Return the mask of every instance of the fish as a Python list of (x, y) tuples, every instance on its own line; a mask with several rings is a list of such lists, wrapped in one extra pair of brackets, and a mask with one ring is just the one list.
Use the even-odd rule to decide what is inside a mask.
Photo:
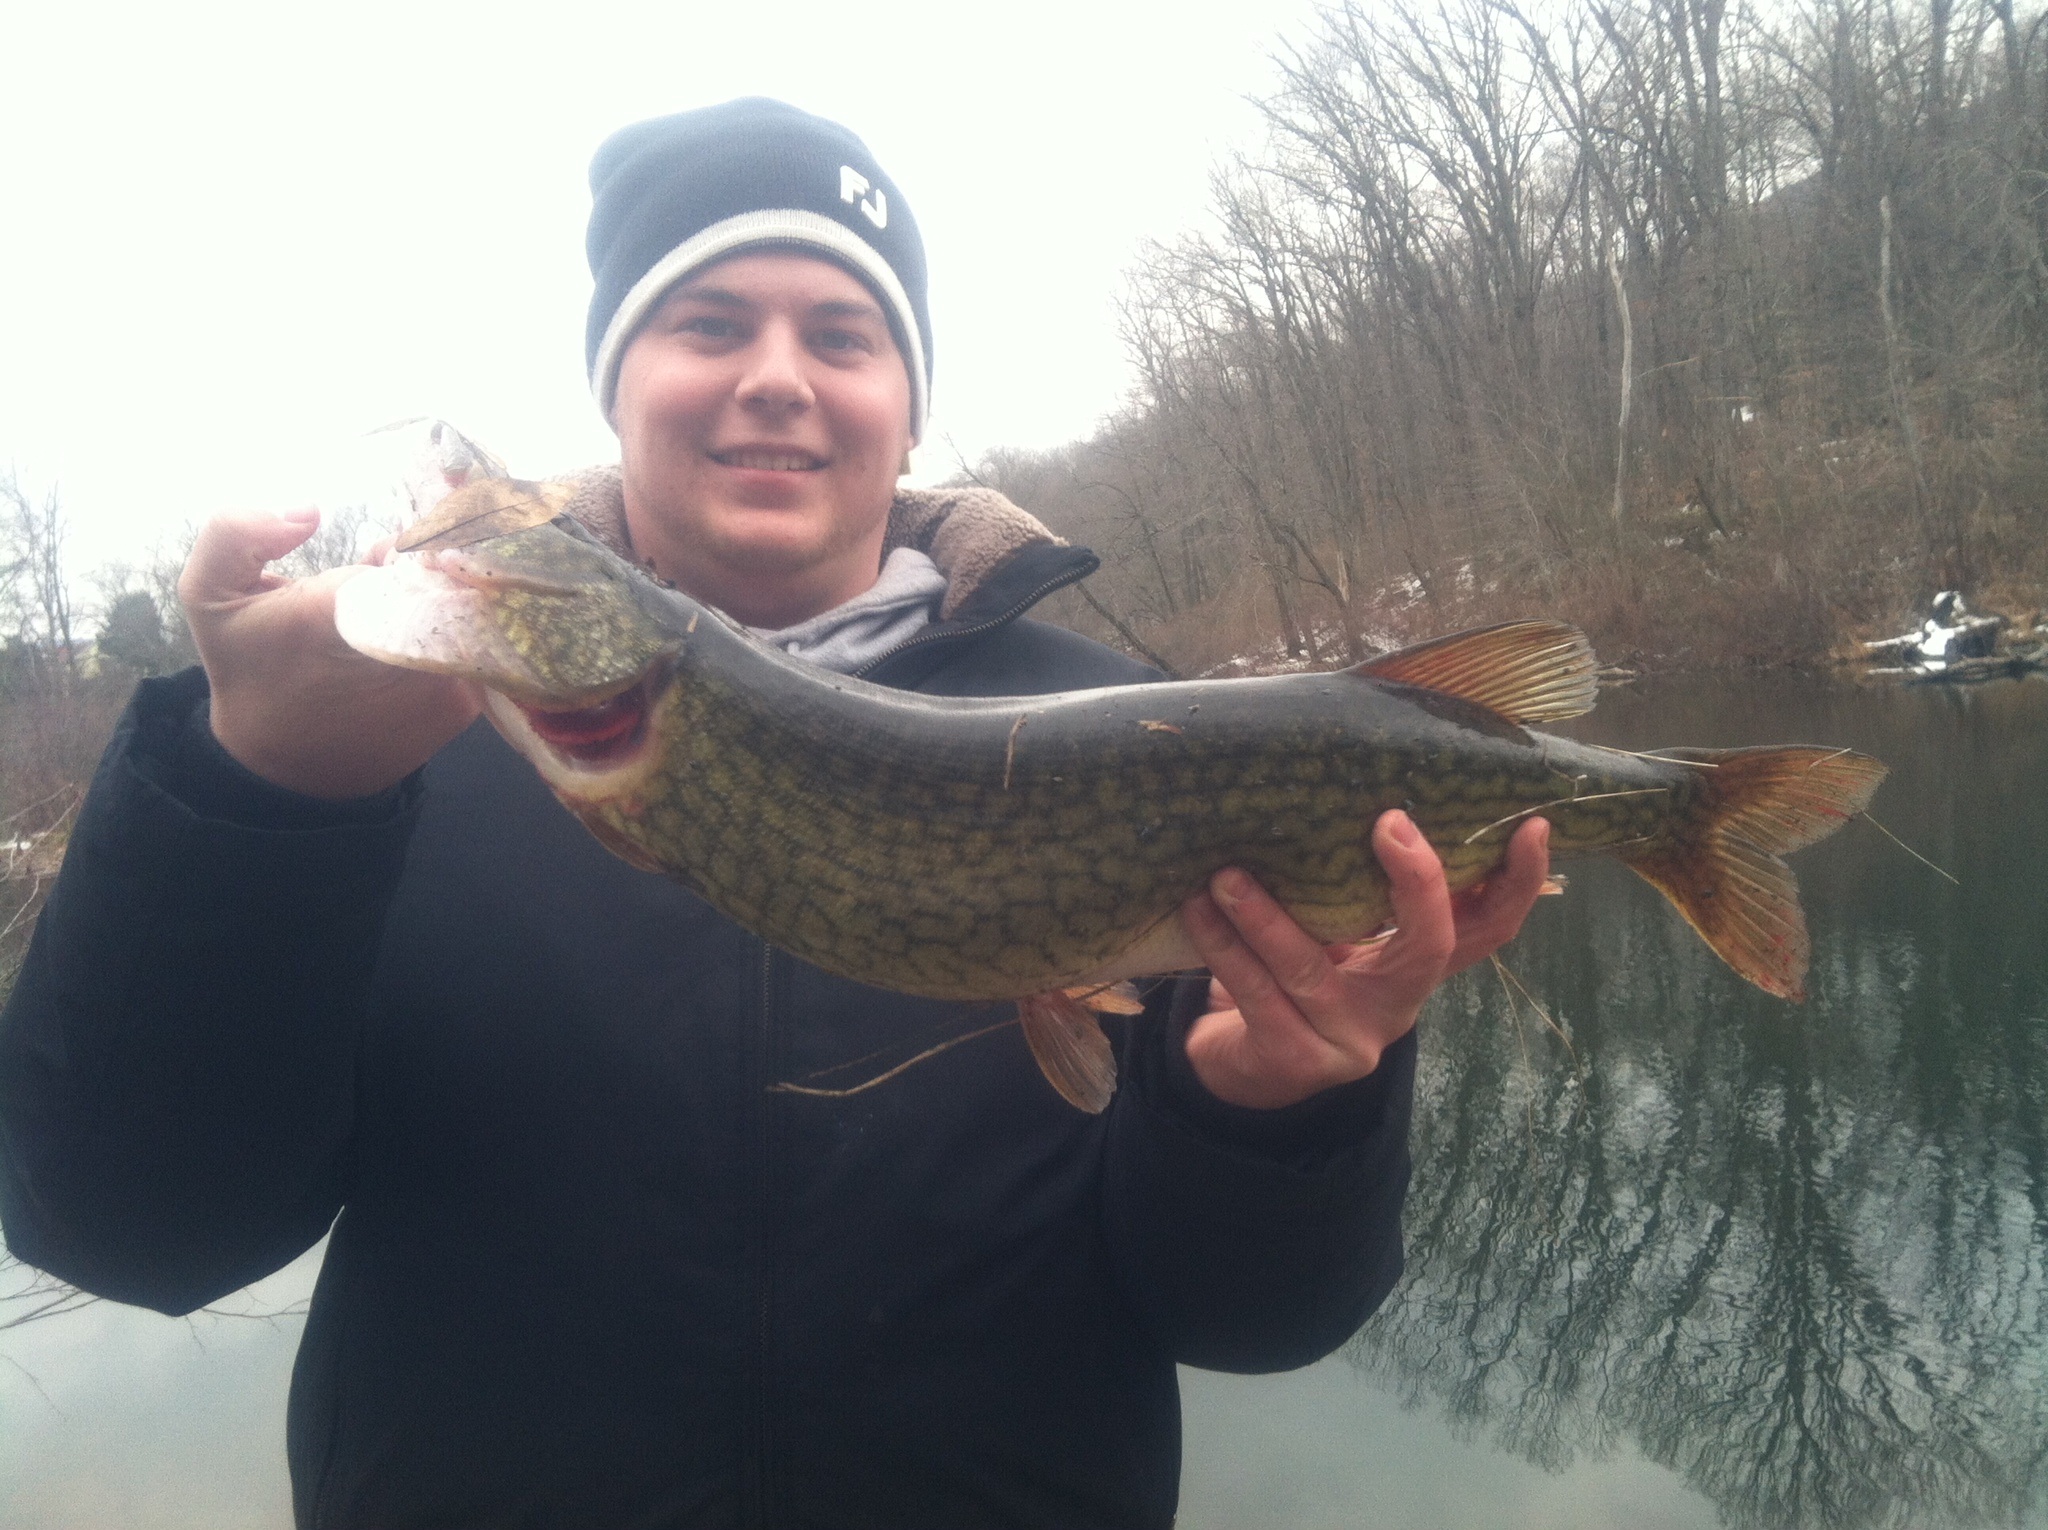
[(1598, 663), (1583, 633), (1555, 620), (1519, 620), (1434, 639), (1337, 672), (1151, 683), (1039, 696), (952, 699), (896, 690), (799, 662), (613, 552), (566, 513), (567, 487), (489, 479), (461, 488), (336, 593), (335, 625), (348, 645), (383, 662), (477, 681), (491, 722), (600, 842), (634, 866), (673, 878), (770, 943), (845, 979), (940, 1000), (1017, 1002), (1026, 1038), (1053, 1087), (1082, 1110), (1104, 1109), (1115, 1087), (1114, 1060), (1096, 1014), (1131, 1010), (1126, 980), (1202, 966), (1177, 910), (1225, 865), (1249, 871), (1318, 942), (1354, 942), (1384, 928), (1392, 913), (1387, 877), (1370, 848), (1370, 827), (1385, 810), (1404, 809), (1439, 855), (1454, 892), (1494, 874), (1515, 828), (1534, 815), (1550, 821), (1552, 857), (1611, 854), (1655, 886), (1734, 971), (1769, 994), (1799, 1000), (1810, 951), (1795, 880), (1782, 857), (1827, 835), (1869, 804), (1886, 767), (1849, 749), (1807, 745), (1625, 752), (1532, 729), (1592, 709)]

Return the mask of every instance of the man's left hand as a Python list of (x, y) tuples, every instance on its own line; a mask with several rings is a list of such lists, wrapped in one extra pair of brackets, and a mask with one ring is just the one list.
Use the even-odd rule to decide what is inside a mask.
[(1547, 879), (1549, 824), (1535, 817), (1517, 829), (1502, 867), (1482, 886), (1453, 897), (1439, 858), (1405, 813), (1390, 810), (1376, 821), (1372, 847), (1390, 879), (1395, 933), (1384, 939), (1357, 945), (1320, 946), (1249, 876), (1234, 867), (1220, 872), (1181, 909), (1183, 923), (1212, 973), (1210, 1009), (1188, 1032), (1187, 1057), (1207, 1089), (1229, 1103), (1258, 1108), (1280, 1108), (1375, 1071), (1384, 1049), (1412, 1029), (1421, 1006), (1444, 977), (1492, 954), (1517, 933)]

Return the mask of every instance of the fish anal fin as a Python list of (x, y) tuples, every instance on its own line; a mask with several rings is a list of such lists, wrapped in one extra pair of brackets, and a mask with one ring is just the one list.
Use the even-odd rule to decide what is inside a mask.
[(1810, 948), (1795, 878), (1780, 856), (1815, 842), (1864, 809), (1887, 770), (1878, 760), (1848, 751), (1792, 746), (1726, 750), (1663, 750), (1659, 756), (1702, 766), (1703, 788), (1698, 808), (1684, 823), (1645, 852), (1626, 858), (1629, 865), (1673, 902), (1683, 917), (1738, 974), (1773, 996), (1802, 1001)]
[(1107, 1107), (1116, 1089), (1116, 1065), (1113, 1050), (1094, 1013), (1064, 992), (1032, 994), (1018, 1001), (1022, 1033), (1039, 1067), (1052, 1087), (1069, 1103), (1089, 1114), (1099, 1114)]
[(1583, 632), (1568, 624), (1545, 620), (1525, 620), (1465, 631), (1432, 640), (1355, 665), (1349, 673), (1448, 694), (1487, 708), (1517, 725), (1577, 716), (1591, 710), (1597, 697), (1597, 661)]
[(1094, 1013), (1128, 1016), (1143, 1013), (1145, 1005), (1134, 984), (1128, 981), (1092, 984), (1065, 989), (1064, 995)]

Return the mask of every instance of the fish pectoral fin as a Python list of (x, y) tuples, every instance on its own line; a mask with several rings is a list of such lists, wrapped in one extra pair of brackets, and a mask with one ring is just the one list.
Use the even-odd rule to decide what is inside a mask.
[(1584, 633), (1569, 624), (1545, 620), (1527, 620), (1470, 630), (1435, 639), (1354, 666), (1348, 673), (1444, 693), (1484, 707), (1519, 725), (1582, 715), (1592, 709), (1597, 697), (1597, 661)]
[(678, 880), (694, 887), (686, 878), (677, 875), (645, 849), (595, 813), (587, 815), (577, 814), (587, 829), (607, 850), (637, 869)]
[(1134, 984), (1128, 981), (1085, 985), (1064, 990), (1065, 996), (1097, 1014), (1134, 1015), (1143, 1013), (1145, 1005)]
[(1095, 1015), (1079, 1001), (1060, 991), (1030, 995), (1018, 1001), (1021, 1029), (1035, 1059), (1048, 1082), (1066, 1101), (1089, 1114), (1099, 1114), (1108, 1106), (1116, 1088), (1116, 1065), (1113, 1050)]

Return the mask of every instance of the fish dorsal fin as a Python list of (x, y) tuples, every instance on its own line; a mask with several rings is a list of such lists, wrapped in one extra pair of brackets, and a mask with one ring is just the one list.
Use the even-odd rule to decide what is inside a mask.
[(1349, 673), (1445, 693), (1487, 708), (1519, 725), (1577, 716), (1592, 710), (1597, 696), (1596, 660), (1585, 634), (1568, 624), (1544, 620), (1525, 620), (1465, 631), (1421, 643), (1356, 665)]

